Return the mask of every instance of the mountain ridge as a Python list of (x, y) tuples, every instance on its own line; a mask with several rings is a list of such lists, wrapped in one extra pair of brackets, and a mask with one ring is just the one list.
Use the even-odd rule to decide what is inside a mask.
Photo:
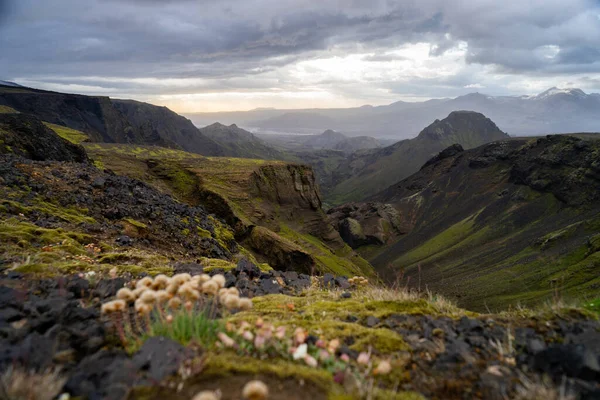
[[(448, 99), (434, 99), (422, 102), (397, 102), (384, 106), (337, 109), (263, 110), (255, 112), (191, 113), (187, 114), (197, 125), (210, 123), (218, 119), (225, 121), (233, 120), (240, 125), (261, 129), (271, 130), (275, 127), (284, 132), (304, 132), (317, 133), (330, 128), (352, 136), (364, 135), (389, 138), (402, 139), (414, 137), (414, 133), (433, 119), (442, 118), (450, 112), (459, 109), (467, 109), (483, 113), (495, 121), (502, 130), (514, 135), (534, 135), (571, 132), (596, 132), (600, 123), (598, 112), (600, 108), (600, 95), (596, 93), (586, 94), (579, 89), (570, 88), (581, 96), (565, 95), (564, 89), (550, 96), (540, 97), (544, 92), (534, 96), (491, 96), (476, 92)], [(280, 115), (294, 113), (302, 115), (302, 119), (295, 120), (293, 124), (281, 124)], [(318, 118), (310, 120), (310, 113), (319, 114)], [(303, 126), (302, 120), (309, 122)]]

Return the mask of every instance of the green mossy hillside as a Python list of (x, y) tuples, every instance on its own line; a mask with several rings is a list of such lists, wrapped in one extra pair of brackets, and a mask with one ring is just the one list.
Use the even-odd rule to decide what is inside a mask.
[(76, 144), (80, 144), (88, 140), (89, 140), (89, 136), (84, 133), (80, 131), (69, 128), (64, 126), (53, 124), (44, 121), (44, 125), (45, 125), (56, 133), (56, 134), (72, 143)]

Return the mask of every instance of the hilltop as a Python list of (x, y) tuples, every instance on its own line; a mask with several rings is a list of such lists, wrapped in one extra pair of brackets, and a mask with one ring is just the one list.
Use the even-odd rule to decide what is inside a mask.
[(226, 155), (230, 157), (252, 158), (270, 160), (291, 160), (293, 157), (268, 145), (266, 142), (258, 138), (252, 133), (240, 128), (234, 124), (227, 126), (217, 123), (199, 129), (200, 132), (220, 144), (225, 150)]
[(479, 113), (467, 111), (454, 111), (442, 120), (437, 120), (421, 131), (415, 139), (404, 140), (387, 147), (357, 152), (350, 155), (346, 161), (341, 163), (333, 173), (336, 177), (334, 186), (326, 192), (326, 198), (329, 203), (338, 204), (350, 201), (361, 200), (414, 173), (432, 156), (443, 149), (455, 143), (459, 143), (465, 148), (473, 148), (485, 143), (508, 138), (507, 134), (501, 131), (490, 119)]

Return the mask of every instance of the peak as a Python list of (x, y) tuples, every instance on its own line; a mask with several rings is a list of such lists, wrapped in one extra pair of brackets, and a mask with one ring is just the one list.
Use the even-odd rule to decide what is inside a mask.
[[(496, 124), (484, 115), (478, 112), (466, 110), (458, 110), (450, 113), (447, 117), (442, 120), (436, 120), (419, 134), (417, 138), (433, 140), (445, 140), (449, 138), (457, 136), (472, 135), (484, 137), (494, 137), (501, 138), (507, 136), (496, 125)], [(467, 143), (460, 143), (464, 145)]]
[(578, 97), (583, 97), (587, 96), (585, 92), (578, 88), (561, 88), (553, 87), (534, 97), (537, 99), (543, 99), (551, 97), (557, 95), (568, 95)]

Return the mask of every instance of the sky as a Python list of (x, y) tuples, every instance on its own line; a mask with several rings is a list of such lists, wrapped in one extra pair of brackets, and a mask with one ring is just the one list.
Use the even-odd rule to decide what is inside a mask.
[(537, 94), (551, 87), (578, 87), (587, 92), (600, 92), (600, 0), (202, 0), (0, 0), (0, 79), (49, 90), (135, 99), (169, 107), (178, 112), (205, 112), (253, 109), (263, 107), (286, 108), (330, 108), (388, 104), (398, 100), (413, 101), (459, 96), (472, 92), (500, 95)]

